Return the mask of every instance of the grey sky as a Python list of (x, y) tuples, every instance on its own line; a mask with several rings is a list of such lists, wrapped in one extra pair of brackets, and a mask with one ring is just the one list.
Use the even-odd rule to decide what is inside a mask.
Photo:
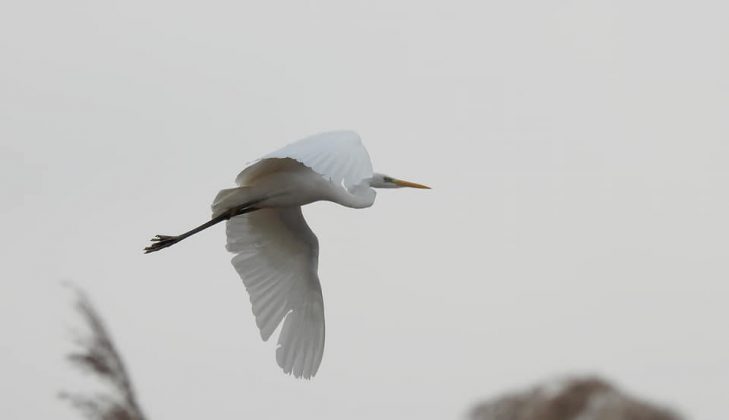
[[(54, 394), (77, 375), (61, 359), (74, 318), (69, 298), (57, 284), (64, 279), (75, 281), (92, 295), (126, 358), (150, 418), (281, 419), (457, 418), (479, 399), (556, 374), (587, 371), (604, 374), (632, 392), (672, 404), (695, 419), (715, 420), (726, 414), (725, 390), (729, 388), (728, 291), (729, 102), (726, 3), (706, 1), (341, 2), (10, 1), (0, 4), (0, 140), (2, 289), (0, 295), (0, 372), (0, 418), (77, 418)], [(244, 289), (225, 252), (223, 229), (215, 228), (158, 255), (141, 254), (152, 234), (180, 232), (206, 220), (214, 193), (229, 186), (245, 163), (302, 136), (338, 127), (359, 131), (379, 171), (434, 186), (432, 191), (381, 191), (373, 209), (356, 211), (327, 204), (310, 205), (304, 212), (321, 243), (320, 268), (327, 318), (327, 344), (321, 369), (314, 381), (298, 381), (281, 373), (274, 359), (274, 343), (261, 343)]]

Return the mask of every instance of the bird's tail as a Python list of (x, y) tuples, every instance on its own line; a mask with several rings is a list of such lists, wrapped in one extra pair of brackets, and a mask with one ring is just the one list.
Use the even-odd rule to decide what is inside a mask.
[(237, 188), (223, 189), (217, 194), (211, 206), (213, 212), (212, 217), (215, 218), (231, 208), (238, 207), (251, 202), (256, 201), (251, 187), (235, 187)]

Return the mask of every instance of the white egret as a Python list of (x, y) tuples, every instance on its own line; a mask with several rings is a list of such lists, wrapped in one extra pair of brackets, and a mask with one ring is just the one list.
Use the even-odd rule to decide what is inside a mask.
[(157, 235), (145, 252), (150, 253), (170, 246), (221, 221), (226, 221), (227, 250), (235, 254), (232, 263), (248, 291), (257, 325), (265, 342), (283, 320), (276, 353), (277, 362), (284, 371), (298, 377), (311, 378), (317, 371), (323, 355), (325, 330), (322, 294), (317, 272), (318, 260), (318, 240), (303, 218), (301, 206), (317, 201), (329, 201), (353, 208), (366, 208), (374, 203), (376, 193), (372, 188), (429, 187), (373, 172), (370, 158), (358, 135), (350, 131), (332, 131), (311, 136), (295, 142), (267, 155), (245, 168), (236, 179), (237, 187), (220, 191), (212, 204), (212, 220), (179, 236)]

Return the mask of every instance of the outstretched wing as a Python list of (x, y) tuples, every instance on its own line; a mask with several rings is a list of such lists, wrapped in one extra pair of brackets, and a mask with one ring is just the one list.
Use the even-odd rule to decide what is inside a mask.
[(287, 373), (292, 373), (297, 377), (311, 378), (317, 371), (323, 355), (325, 332), (324, 314), (322, 294), (317, 272), (318, 260), (318, 240), (307, 224), (299, 207), (286, 208), (270, 208), (235, 217), (227, 221), (227, 250), (236, 254), (231, 262), (242, 279), (249, 294), (257, 325), (264, 340), (268, 339), (280, 323), (284, 321), (278, 341), (276, 356), (278, 364)]
[[(342, 185), (348, 189), (373, 176), (373, 170), (369, 155), (357, 133), (345, 130), (325, 132), (310, 136), (290, 144), (265, 156), (260, 160), (291, 158), (310, 168), (336, 185)], [(260, 165), (256, 165), (259, 161), (242, 171), (236, 179), (236, 183), (241, 186), (249, 184), (247, 179), (260, 169)]]

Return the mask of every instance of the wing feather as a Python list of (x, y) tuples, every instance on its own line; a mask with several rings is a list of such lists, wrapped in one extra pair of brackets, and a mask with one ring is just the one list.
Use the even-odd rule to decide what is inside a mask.
[(277, 327), (283, 321), (276, 354), (277, 362), (286, 373), (292, 373), (297, 377), (311, 378), (317, 371), (323, 356), (325, 329), (322, 293), (317, 273), (318, 259), (318, 240), (306, 223), (300, 207), (287, 208), (269, 208), (232, 218), (227, 223), (227, 249), (236, 254), (231, 262), (242, 279), (249, 294), (257, 325), (264, 340), (268, 340)]
[[(264, 167), (268, 165), (259, 165), (264, 161), (275, 161), (286, 158), (293, 159), (310, 168), (336, 185), (343, 185), (348, 189), (359, 184), (365, 179), (371, 178), (373, 174), (372, 164), (369, 155), (358, 134), (352, 131), (341, 130), (325, 132), (310, 136), (290, 144), (265, 156), (250, 165), (240, 173), (236, 179), (237, 185), (249, 185), (253, 179), (265, 171)], [(270, 163), (270, 165), (279, 165), (279, 163)]]

